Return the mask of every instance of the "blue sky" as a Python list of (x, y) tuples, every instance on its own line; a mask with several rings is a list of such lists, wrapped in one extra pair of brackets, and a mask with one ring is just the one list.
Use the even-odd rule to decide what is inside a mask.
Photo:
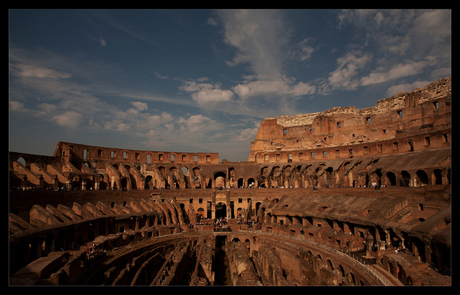
[(9, 151), (52, 155), (58, 140), (100, 146), (145, 150), (189, 152), (218, 152), (221, 160), (246, 161), (253, 141), (263, 118), (323, 111), (336, 106), (363, 108), (375, 105), (378, 99), (389, 97), (401, 91), (409, 91), (451, 74), (451, 10), (400, 10), (9, 10)]

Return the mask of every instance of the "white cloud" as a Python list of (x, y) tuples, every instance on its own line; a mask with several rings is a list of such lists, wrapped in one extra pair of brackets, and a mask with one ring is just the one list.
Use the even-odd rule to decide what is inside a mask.
[(25, 111), (26, 109), (24, 108), (24, 104), (22, 102), (16, 101), (11, 101), (9, 102), (10, 108), (13, 111)]
[(100, 45), (104, 47), (107, 45), (106, 41), (104, 39), (100, 38), (98, 40)]
[(147, 110), (148, 108), (147, 103), (137, 102), (131, 102), (131, 103), (138, 111)]
[(64, 79), (71, 78), (70, 74), (43, 67), (30, 64), (17, 63), (15, 64), (10, 64), (10, 68), (15, 75), (23, 77), (40, 78)]
[(236, 55), (233, 60), (226, 63), (230, 66), (235, 66), (244, 63), (250, 63), (252, 71), (258, 76), (262, 75), (270, 77), (270, 79), (280, 78), (282, 74), (282, 66), (283, 54), (282, 47), (286, 44), (287, 40), (281, 14), (278, 10), (229, 10), (220, 10), (218, 13), (223, 23), (224, 29), (224, 42), (233, 47), (237, 50)]
[(83, 119), (83, 115), (79, 113), (72, 111), (68, 111), (64, 113), (59, 115), (54, 116), (52, 119), (54, 121), (59, 125), (65, 127), (75, 128), (81, 123)]
[(199, 131), (203, 132), (208, 131), (215, 130), (219, 128), (220, 124), (214, 120), (208, 117), (201, 115), (193, 115), (186, 119), (185, 119), (181, 117), (179, 119), (178, 124), (181, 124), (180, 129), (182, 132), (186, 131), (188, 132), (195, 133)]
[(298, 45), (299, 45), (300, 50), (297, 54), (298, 58), (302, 61), (305, 61), (310, 59), (315, 49), (309, 45), (306, 45), (313, 39), (311, 38), (305, 38), (305, 39), (301, 41)]
[(334, 89), (337, 88), (348, 90), (352, 90), (356, 89), (359, 84), (359, 80), (355, 79), (355, 77), (358, 73), (358, 71), (371, 61), (373, 55), (369, 53), (364, 53), (358, 50), (353, 51), (349, 52), (343, 57), (337, 59), (338, 68), (329, 74), (328, 83), (330, 87)]
[(228, 90), (222, 90), (219, 83), (215, 84), (207, 83), (197, 83), (194, 81), (190, 81), (185, 83), (185, 85), (180, 87), (180, 89), (189, 92), (193, 92), (191, 95), (194, 101), (201, 105), (206, 106), (206, 104), (220, 102), (225, 102), (232, 101), (234, 95), (232, 91)]
[(314, 93), (316, 89), (315, 87), (307, 83), (300, 82), (295, 85), (289, 85), (286, 81), (282, 80), (275, 80), (273, 81), (255, 81), (249, 82), (245, 84), (239, 84), (234, 87), (233, 90), (240, 97), (244, 98), (252, 96), (265, 95), (285, 95), (298, 96), (310, 94)]
[(255, 128), (247, 128), (241, 131), (241, 132), (235, 139), (235, 141), (243, 141), (254, 140), (256, 136), (259, 129), (260, 123), (261, 122), (259, 122), (255, 123)]
[(367, 76), (361, 78), (361, 85), (364, 86), (389, 81), (393, 79), (414, 75), (418, 74), (427, 67), (436, 63), (436, 57), (430, 56), (425, 60), (416, 62), (413, 61), (409, 61), (405, 63), (400, 63), (392, 67), (390, 70), (386, 71), (382, 68), (376, 70)]
[(218, 24), (218, 23), (214, 18), (210, 17), (209, 17), (207, 21), (208, 24), (212, 26), (217, 26)]
[(146, 121), (149, 126), (156, 126), (167, 123), (171, 122), (173, 119), (173, 118), (170, 113), (164, 112), (163, 112), (159, 115), (147, 115), (149, 116), (145, 117)]

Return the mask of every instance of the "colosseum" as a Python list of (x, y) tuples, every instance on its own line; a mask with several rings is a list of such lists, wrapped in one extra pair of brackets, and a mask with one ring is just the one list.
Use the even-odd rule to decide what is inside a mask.
[(408, 285), (451, 285), (451, 78), (447, 77), (417, 89), (379, 100), (375, 106), (363, 109), (337, 107), (321, 112), (264, 119), (251, 146), (248, 161), (232, 162), (219, 158), (219, 153), (189, 153), (135, 150), (85, 145), (71, 142), (57, 142), (53, 156), (9, 152), (9, 285), (191, 285), (275, 286), (348, 285), (399, 286)]

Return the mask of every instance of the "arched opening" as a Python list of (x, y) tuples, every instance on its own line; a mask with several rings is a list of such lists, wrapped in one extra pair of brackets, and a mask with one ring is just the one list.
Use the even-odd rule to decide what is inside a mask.
[(418, 170), (416, 173), (417, 176), (420, 181), (421, 184), (426, 185), (428, 184), (428, 177), (425, 171), (421, 170)]
[(396, 186), (396, 178), (395, 174), (391, 172), (388, 172), (387, 171), (386, 176), (388, 180), (387, 185), (392, 186)]
[(409, 186), (410, 180), (411, 179), (410, 174), (406, 171), (402, 171), (401, 174), (401, 181), (400, 185), (403, 186), (407, 186), (405, 187)]
[(234, 238), (233, 237), (232, 242), (240, 242), (239, 238)]
[(254, 178), (249, 178), (248, 181), (248, 187), (251, 188), (255, 187), (255, 182)]
[(182, 172), (184, 175), (188, 175), (188, 168), (184, 166), (184, 167), (181, 168)]
[(242, 208), (238, 208), (237, 211), (237, 217), (240, 218), (241, 218), (242, 210)]
[(214, 173), (215, 187), (221, 189), (225, 188), (225, 184), (226, 174), (223, 172), (221, 171)]
[(328, 167), (325, 172), (325, 178), (324, 185), (322, 186), (326, 187), (330, 187), (328, 186), (332, 184), (332, 182), (331, 184), (333, 172), (333, 167)]
[(28, 167), (29, 164), (27, 158), (23, 157), (21, 157), (16, 161), (20, 163), (25, 167)]
[(439, 169), (435, 169), (433, 172), (433, 178), (432, 176), (433, 182), (433, 184), (437, 185), (442, 184), (442, 171)]
[(199, 207), (201, 208), (198, 208), (196, 215), (197, 213), (197, 220), (204, 219), (205, 219), (205, 215), (204, 211), (205, 212), (203, 208)]
[(145, 179), (145, 185), (144, 189), (153, 189), (153, 187), (152, 176), (148, 175)]
[(105, 180), (104, 181), (104, 176), (102, 174), (98, 174), (99, 178), (99, 190), (106, 190), (107, 188), (107, 184)]
[(238, 180), (237, 187), (239, 188), (243, 188), (244, 184), (244, 182), (243, 178), (239, 178)]
[(127, 189), (128, 181), (128, 180), (125, 176), (123, 179), (122, 177), (120, 184), (121, 184), (121, 188), (122, 190), (126, 190)]
[(215, 217), (218, 218), (226, 218), (226, 214), (227, 208), (226, 204), (219, 202), (215, 207)]

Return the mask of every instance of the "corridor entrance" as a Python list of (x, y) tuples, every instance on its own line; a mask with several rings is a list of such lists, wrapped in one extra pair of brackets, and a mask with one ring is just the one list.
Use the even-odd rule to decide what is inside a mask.
[(215, 217), (218, 218), (223, 217), (221, 218), (226, 218), (227, 212), (227, 207), (225, 203), (219, 202), (215, 207)]

